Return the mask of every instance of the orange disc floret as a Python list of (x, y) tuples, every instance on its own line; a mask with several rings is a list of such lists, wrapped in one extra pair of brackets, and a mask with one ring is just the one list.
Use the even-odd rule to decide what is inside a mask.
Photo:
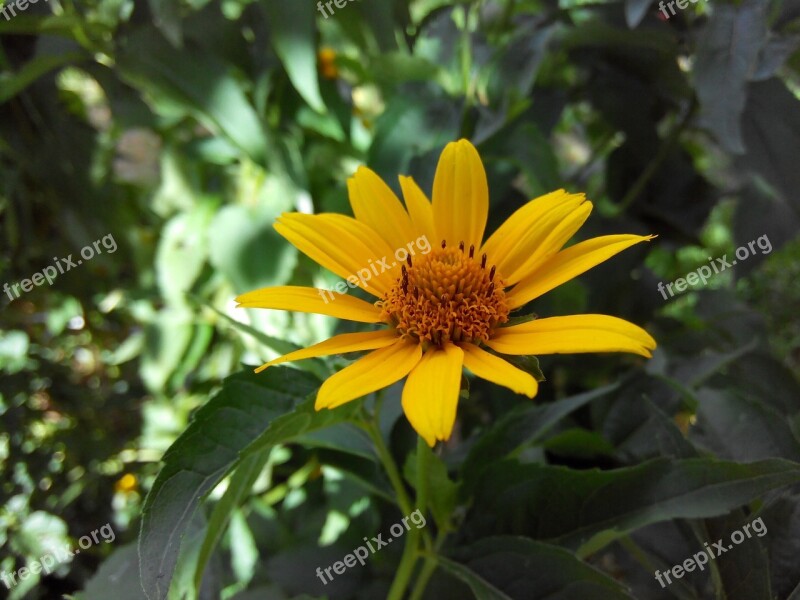
[(401, 335), (420, 342), (440, 346), (448, 342), (486, 342), (497, 325), (507, 322), (509, 310), (505, 298), (504, 286), (494, 266), (488, 266), (486, 256), (476, 257), (474, 246), (466, 250), (462, 242), (458, 248), (448, 246), (443, 242), (442, 247), (415, 259), (402, 267), (401, 275), (378, 305), (385, 320), (394, 326)]

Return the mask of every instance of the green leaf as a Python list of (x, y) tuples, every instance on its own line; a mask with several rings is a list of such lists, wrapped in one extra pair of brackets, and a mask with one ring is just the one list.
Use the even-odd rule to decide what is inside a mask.
[(128, 38), (118, 55), (117, 62), (121, 77), (152, 95), (154, 100), (167, 100), (178, 105), (214, 132), (224, 135), (235, 145), (248, 154), (255, 162), (263, 164), (267, 154), (267, 143), (264, 129), (253, 106), (247, 97), (239, 81), (233, 76), (231, 67), (217, 56), (200, 47), (173, 48), (155, 29), (145, 28), (139, 30)]
[(550, 541), (574, 549), (582, 556), (593, 553), (614, 539), (650, 524), (675, 519), (707, 518), (723, 515), (769, 491), (800, 481), (800, 464), (777, 459), (745, 464), (740, 464), (712, 459), (656, 459), (633, 467), (604, 471), (577, 471), (561, 467), (505, 461), (486, 471), (479, 483), (468, 526), (476, 535), (512, 533)]
[(733, 391), (701, 390), (698, 395), (700, 399), (697, 426), (692, 429), (692, 441), (705, 447), (720, 457), (733, 460), (746, 461), (778, 457), (800, 462), (800, 443), (795, 436), (785, 415), (774, 408), (755, 399), (743, 397)]
[(260, 2), (265, 11), (268, 25), (275, 50), (283, 65), (292, 84), (307, 103), (317, 112), (325, 112), (325, 106), (320, 94), (315, 43), (315, 24), (316, 10), (314, 2), (278, 2), (270, 0)]
[(160, 311), (145, 328), (145, 344), (140, 367), (140, 376), (150, 391), (157, 392), (164, 390), (173, 373), (177, 370), (191, 344), (193, 331), (192, 318), (188, 310), (168, 307)]
[(538, 357), (530, 355), (532, 356), (515, 356), (503, 357), (510, 362), (522, 370), (532, 375), (539, 382), (546, 381), (546, 378), (540, 367)]
[[(757, 598), (776, 598), (771, 589), (769, 563), (765, 549), (760, 538), (752, 529), (747, 529), (750, 536), (715, 560), (713, 566), (719, 574), (720, 580), (718, 588), (725, 600), (751, 600)], [(752, 516), (740, 510), (721, 518), (705, 521), (706, 536), (698, 541), (710, 543), (721, 539), (730, 541), (732, 533), (741, 530), (743, 526), (752, 522)]]
[(207, 532), (198, 556), (194, 579), (195, 590), (199, 592), (204, 570), (213, 551), (219, 542), (233, 514), (241, 505), (246, 498), (268, 459), (272, 449), (268, 449), (258, 453), (254, 454), (241, 462), (232, 476), (227, 490), (215, 505), (209, 520)]
[(625, 15), (627, 25), (632, 29), (637, 27), (642, 21), (646, 15), (648, 10), (653, 2), (653, 0), (626, 0), (625, 5)]
[(180, 47), (183, 42), (183, 35), (181, 19), (181, 3), (170, 0), (148, 0), (148, 5), (153, 16), (153, 23), (173, 46)]
[(797, 586), (787, 599), (788, 600), (800, 600), (800, 584), (799, 582)]
[(603, 436), (595, 432), (577, 428), (571, 428), (552, 437), (545, 441), (542, 446), (557, 455), (586, 459), (614, 455), (614, 446), (607, 441)]
[(439, 75), (440, 67), (422, 57), (412, 56), (399, 52), (390, 52), (375, 57), (370, 66), (371, 72), (378, 82), (388, 86), (408, 81), (417, 81), (436, 80)]
[(800, 563), (796, 560), (800, 552), (800, 496), (795, 493), (772, 498), (757, 515), (762, 521), (766, 530), (762, 541), (766, 546), (771, 568), (774, 597), (782, 598), (789, 597), (800, 578)]
[(781, 37), (775, 36), (770, 38), (762, 48), (758, 60), (758, 64), (754, 72), (749, 79), (752, 81), (760, 81), (768, 79), (774, 76), (794, 52), (800, 44), (800, 38), (796, 35), (790, 35)]
[(478, 480), (479, 475), (488, 467), (505, 457), (524, 444), (529, 445), (535, 443), (557, 423), (562, 419), (592, 401), (600, 398), (614, 391), (619, 386), (611, 385), (551, 403), (535, 406), (523, 405), (507, 414), (477, 441), (468, 454), (463, 467), (465, 480), (471, 488)]
[(224, 381), (222, 390), (197, 412), (191, 424), (163, 456), (164, 465), (145, 501), (139, 544), (142, 586), (149, 599), (165, 599), (173, 575), (182, 539), (201, 498), (211, 491), (228, 472), (242, 460), (276, 443), (285, 442), (296, 436), (343, 420), (358, 408), (356, 403), (339, 410), (314, 412), (313, 397), (304, 402), (318, 387), (319, 382), (309, 374), (289, 368), (275, 367), (261, 374), (243, 373), (231, 376)]
[(740, 154), (745, 150), (741, 129), (741, 117), (746, 105), (748, 77), (754, 72), (762, 46), (766, 43), (767, 32), (766, 13), (766, 3), (749, 0), (740, 6), (724, 5), (717, 7), (700, 37), (693, 74), (694, 85), (701, 105), (701, 120), (715, 135), (720, 143), (727, 151)]
[[(234, 328), (253, 337), (266, 347), (271, 349), (281, 354), (286, 354), (298, 350), (300, 347), (289, 342), (267, 335), (251, 326), (236, 320), (200, 298), (196, 296), (191, 296), (192, 300), (199, 306), (204, 306), (226, 321)], [(301, 365), (309, 363), (303, 362), (304, 363), (297, 363)]]
[(136, 544), (132, 543), (116, 550), (103, 562), (82, 591), (74, 595), (75, 600), (106, 600), (112, 597), (116, 600), (142, 600), (142, 595), (139, 580), (138, 558)]
[(510, 317), (508, 321), (500, 326), (502, 328), (527, 323), (532, 321), (538, 318), (538, 315), (535, 313), (531, 313), (526, 315), (521, 315)]
[(229, 279), (239, 294), (260, 287), (285, 284), (297, 263), (298, 251), (274, 231), (273, 224), (280, 211), (265, 202), (255, 206), (233, 205), (225, 206), (215, 216), (209, 230), (210, 261), (212, 265)]
[[(427, 463), (428, 467), (427, 477), (428, 501), (431, 512), (438, 528), (447, 530), (451, 529), (450, 522), (450, 517), (456, 507), (459, 484), (451, 480), (448, 475), (447, 467), (440, 457), (435, 454), (426, 444), (422, 451), (428, 453)], [(413, 487), (417, 481), (417, 472), (418, 458), (416, 452), (410, 454), (404, 466), (404, 477)]]
[(86, 54), (79, 52), (66, 52), (55, 55), (44, 55), (38, 56), (25, 63), (23, 67), (14, 73), (0, 73), (0, 104), (14, 97), (45, 74), (66, 64), (77, 63), (86, 58)]
[(441, 556), (437, 559), (441, 568), (467, 584), (475, 595), (477, 600), (586, 600), (632, 600), (621, 585), (606, 575), (579, 560), (567, 550), (548, 544), (514, 536), (497, 536), (481, 540), (476, 543), (453, 552), (454, 561)]
[(781, 80), (775, 78), (762, 82), (750, 84), (750, 95), (743, 119), (743, 129), (747, 154), (741, 161), (740, 165), (758, 173), (779, 191), (785, 201), (791, 205), (796, 213), (800, 214), (800, 196), (796, 193), (800, 186), (800, 171), (796, 167), (796, 161), (792, 159), (794, 151), (800, 146), (800, 103)]
[(179, 213), (164, 226), (156, 255), (156, 269), (159, 286), (165, 298), (173, 303), (180, 304), (185, 303), (185, 296), (201, 273), (208, 253), (207, 229), (214, 214), (214, 207), (207, 203), (185, 213)]

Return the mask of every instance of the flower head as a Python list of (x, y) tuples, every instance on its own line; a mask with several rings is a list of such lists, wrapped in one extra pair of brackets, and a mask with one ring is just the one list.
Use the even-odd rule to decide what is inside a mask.
[[(430, 445), (450, 437), (454, 423), (463, 367), (482, 378), (533, 398), (539, 388), (536, 378), (499, 356), (594, 352), (627, 352), (650, 357), (656, 341), (643, 329), (618, 317), (594, 314), (541, 318), (510, 325), (509, 315), (532, 300), (639, 242), (651, 240), (652, 236), (616, 235), (598, 237), (562, 249), (589, 216), (593, 205), (581, 195), (558, 190), (524, 204), (484, 242), (489, 202), (485, 171), (475, 148), (466, 139), (448, 144), (440, 158), (434, 180), (432, 203), (410, 177), (400, 177), (405, 206), (374, 172), (362, 166), (347, 183), (354, 217), (335, 214), (284, 214), (276, 221), (276, 230), (311, 259), (377, 298), (373, 304), (345, 294), (329, 301), (324, 290), (291, 286), (265, 288), (238, 296), (239, 307), (287, 310), (324, 314), (358, 322), (382, 324), (377, 331), (343, 334), (268, 362), (256, 371), (280, 363), (340, 353), (370, 351), (325, 381), (318, 391), (315, 408), (333, 408), (407, 378), (402, 395), (403, 410), (412, 426)], [(432, 240), (424, 254), (414, 254), (412, 241)]]

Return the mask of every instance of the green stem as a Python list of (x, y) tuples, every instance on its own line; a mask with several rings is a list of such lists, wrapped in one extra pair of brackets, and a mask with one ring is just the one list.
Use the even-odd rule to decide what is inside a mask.
[(421, 600), (428, 583), (430, 579), (438, 567), (437, 554), (446, 536), (445, 530), (440, 529), (432, 550), (423, 554), (425, 562), (416, 582), (409, 600)]
[(417, 436), (417, 458), (416, 481), (416, 507), (424, 516), (427, 510), (427, 504), (429, 483), (429, 479), (428, 475), (430, 462), (430, 450), (425, 441), (421, 436)]
[[(399, 507), (406, 517), (412, 513), (412, 505), (400, 475), (399, 470), (391, 454), (384, 441), (377, 423), (377, 413), (374, 418), (362, 424), (374, 443), (379, 459), (386, 471), (392, 486), (396, 494)], [(402, 600), (404, 594), (413, 573), (414, 566), (417, 558), (419, 529), (413, 529), (408, 531), (402, 556), (388, 595), (386, 600)]]
[(374, 444), (380, 461), (384, 467), (386, 471), (393, 489), (396, 493), (399, 506), (405, 515), (409, 515), (412, 511), (412, 505), (404, 485), (397, 466), (383, 439), (381, 432), (375, 420), (371, 420), (364, 424), (366, 430)]
[(402, 600), (411, 578), (418, 557), (419, 529), (412, 529), (408, 531), (402, 556), (396, 572), (394, 580), (387, 596), (387, 600)]
[[(391, 484), (397, 496), (398, 505), (406, 517), (413, 512), (413, 507), (396, 463), (382, 436), (378, 422), (380, 407), (380, 397), (376, 403), (376, 412), (372, 417), (360, 423), (372, 440), (380, 461), (384, 467)], [(420, 555), (420, 537), (422, 537), (426, 548), (431, 551), (433, 544), (429, 534), (417, 528), (407, 531), (403, 553), (386, 600), (402, 600), (410, 583), (417, 560)], [(417, 508), (422, 514), (426, 513), (428, 489), (428, 473), (430, 452), (423, 439), (418, 437), (416, 487), (417, 491), (416, 502)], [(418, 599), (423, 592), (428, 581), (436, 567), (435, 558), (426, 558), (426, 562), (416, 584), (414, 593)]]
[(435, 557), (427, 556), (422, 569), (413, 589), (410, 600), (420, 600), (422, 597), (429, 581), (436, 569), (438, 565)]

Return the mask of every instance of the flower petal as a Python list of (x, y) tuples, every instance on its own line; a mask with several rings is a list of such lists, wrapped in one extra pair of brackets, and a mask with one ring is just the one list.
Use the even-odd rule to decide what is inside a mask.
[(607, 260), (618, 253), (636, 244), (653, 239), (656, 236), (641, 236), (640, 235), (612, 235), (593, 238), (574, 245), (556, 254), (542, 264), (506, 294), (510, 309), (519, 308), (530, 301), (587, 271), (593, 267)]
[(433, 216), (433, 212), (431, 204), (427, 197), (414, 180), (410, 177), (400, 176), (399, 180), (407, 209), (413, 223), (414, 229), (422, 235), (426, 236), (431, 243), (435, 243), (436, 239)]
[(542, 238), (531, 244), (529, 237), (517, 246), (515, 268), (509, 272), (503, 272), (503, 279), (507, 285), (513, 285), (532, 273), (542, 263), (557, 253), (578, 230), (587, 219), (593, 208), (592, 203), (587, 201), (582, 204), (563, 219), (553, 225), (552, 229)]
[(462, 240), (468, 248), (471, 244), (478, 248), (481, 244), (488, 216), (489, 197), (487, 180), (484, 168), (477, 150), (469, 141), (462, 139), (446, 146), (441, 155), (434, 178), (433, 191), (433, 215), (437, 238), (431, 242), (437, 245), (442, 239), (453, 245), (458, 245)]
[(406, 376), (420, 360), (422, 353), (420, 345), (401, 340), (393, 345), (379, 349), (361, 358), (330, 377), (320, 386), (315, 404), (315, 409), (333, 408), (388, 386)]
[(392, 329), (385, 329), (378, 331), (350, 333), (341, 334), (306, 348), (295, 351), (274, 359), (255, 369), (256, 374), (273, 365), (316, 357), (383, 348), (397, 342), (399, 338), (398, 333)]
[(481, 249), (481, 253), (486, 253), (490, 264), (495, 265), (508, 286), (508, 276), (517, 270), (542, 244), (555, 227), (585, 202), (584, 194), (570, 194), (563, 190), (559, 190), (532, 200), (513, 213), (489, 238)]
[(321, 314), (352, 321), (370, 323), (381, 323), (381, 311), (376, 306), (358, 298), (347, 295), (334, 294), (327, 290), (297, 286), (279, 286), (259, 289), (242, 294), (236, 298), (239, 308), (260, 308), (291, 311)]
[(356, 172), (347, 182), (351, 207), (357, 220), (369, 226), (376, 232), (394, 249), (405, 248), (408, 243), (414, 241), (419, 234), (416, 234), (411, 219), (398, 198), (385, 182), (373, 170), (362, 166)]
[(457, 404), (459, 395), (464, 353), (461, 349), (452, 344), (447, 344), (441, 348), (430, 348), (419, 363), (410, 373), (402, 392), (402, 407), (410, 423), (420, 436), (431, 446), (435, 445), (436, 440), (446, 440), (450, 437), (455, 420)]
[[(400, 268), (393, 264), (390, 269), (382, 272), (377, 266), (381, 257), (385, 258), (393, 258), (391, 248), (371, 227), (353, 218), (337, 214), (323, 214), (311, 215), (299, 213), (284, 213), (275, 224), (274, 228), (297, 248), (316, 262), (344, 279), (352, 276), (357, 280), (355, 284), (372, 294), (379, 297), (383, 296), (393, 281), (393, 272)], [(362, 278), (355, 277), (359, 271), (368, 273)]]
[(473, 344), (465, 344), (461, 347), (464, 352), (464, 366), (478, 377), (508, 388), (516, 393), (525, 395), (532, 399), (538, 392), (538, 382), (532, 375), (514, 366), (505, 360), (484, 350)]
[(655, 340), (643, 329), (625, 320), (613, 316), (594, 314), (586, 314), (538, 319), (517, 325), (496, 330), (496, 335), (485, 344), (499, 353), (513, 355), (530, 355), (599, 352), (627, 352), (649, 357), (656, 346)]

